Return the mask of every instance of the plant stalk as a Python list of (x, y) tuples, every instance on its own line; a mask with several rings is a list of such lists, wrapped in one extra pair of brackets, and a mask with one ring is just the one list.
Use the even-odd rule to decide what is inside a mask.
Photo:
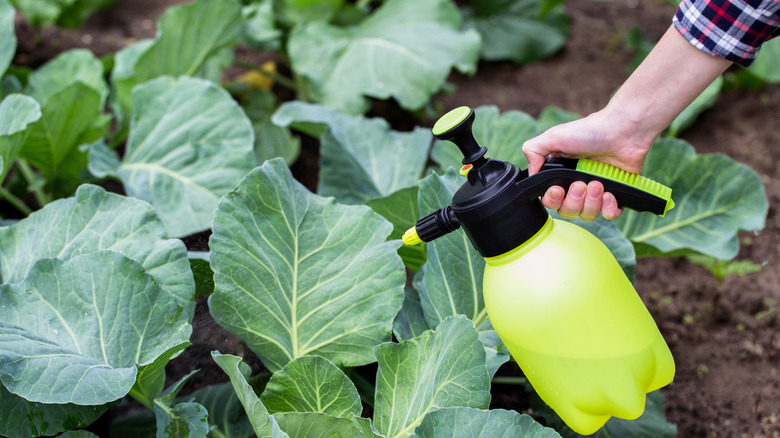
[(28, 189), (34, 194), (38, 203), (41, 208), (51, 202), (51, 198), (44, 191), (41, 186), (37, 183), (35, 175), (29, 164), (24, 160), (20, 158), (17, 158), (16, 164), (22, 175), (25, 179), (28, 185)]
[(30, 207), (25, 204), (22, 200), (3, 187), (0, 187), (0, 197), (4, 198), (16, 208), (27, 216), (29, 216), (33, 211)]
[(154, 411), (152, 403), (146, 396), (135, 389), (136, 388), (131, 388), (128, 394), (134, 399), (149, 409)]

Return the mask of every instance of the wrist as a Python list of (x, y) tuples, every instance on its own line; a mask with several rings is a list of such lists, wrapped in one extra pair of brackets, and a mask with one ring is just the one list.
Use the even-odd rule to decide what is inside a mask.
[(668, 124), (657, 120), (648, 108), (639, 103), (616, 102), (614, 98), (607, 106), (598, 113), (603, 120), (609, 124), (612, 137), (609, 141), (614, 144), (647, 151), (654, 141)]

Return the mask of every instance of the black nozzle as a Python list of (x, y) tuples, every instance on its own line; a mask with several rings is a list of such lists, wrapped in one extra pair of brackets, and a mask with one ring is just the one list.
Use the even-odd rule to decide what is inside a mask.
[(445, 235), (459, 228), (460, 223), (454, 214), (451, 207), (447, 206), (428, 215), (417, 221), (415, 227), (418, 237), (424, 242), (429, 242)]
[(487, 160), (483, 157), (488, 149), (479, 146), (474, 137), (472, 131), (472, 125), (475, 119), (475, 112), (470, 108), (464, 106), (454, 109), (443, 116), (437, 121), (432, 130), (435, 137), (441, 140), (450, 141), (457, 145), (464, 157), (462, 164), (466, 165), (471, 164), (477, 168), (482, 166)]

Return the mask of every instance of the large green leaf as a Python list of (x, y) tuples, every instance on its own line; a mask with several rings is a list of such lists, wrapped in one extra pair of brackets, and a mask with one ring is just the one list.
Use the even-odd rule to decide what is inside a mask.
[(293, 102), (284, 105), (275, 113), (272, 120), (279, 125), (286, 126), (304, 123), (326, 125), (328, 129), (322, 133), (321, 160), (318, 193), (324, 196), (333, 196), (342, 203), (360, 204), (372, 199), (387, 196), (403, 188), (414, 186), (421, 175), (426, 163), (432, 135), (428, 129), (417, 128), (411, 132), (399, 132), (391, 130), (387, 122), (380, 118), (369, 119), (362, 116), (350, 116), (320, 105)]
[[(482, 286), (485, 261), (473, 246), (464, 232), (459, 230), (428, 243), (427, 248), (427, 261), (415, 279), (415, 283), (420, 295), (420, 301), (428, 326), (435, 327), (446, 317), (459, 314), (466, 315), (475, 325), (485, 343), (489, 375), (493, 375), (501, 365), (509, 359), (509, 355), (501, 343), (488, 319), (483, 299)], [(455, 192), (465, 180), (451, 168), (443, 175), (432, 174), (421, 181), (418, 199), (420, 212), (427, 214), (451, 203)]]
[[(482, 438), (510, 438), (514, 437), (537, 438), (560, 438), (559, 434), (552, 428), (544, 427), (528, 415), (522, 415), (514, 411), (509, 411), (501, 409), (485, 410), (463, 407), (450, 407), (430, 412), (416, 429), (414, 436), (420, 438), (453, 438), (469, 436), (478, 436)], [(630, 435), (615, 435), (627, 437)]]
[(559, 124), (570, 122), (578, 119), (582, 117), (581, 115), (555, 106), (548, 106), (541, 111), (537, 119), (538, 132), (543, 132), (550, 128)]
[(216, 438), (247, 438), (253, 434), (253, 428), (230, 382), (221, 384), (208, 386), (192, 393), (187, 396), (205, 407), (209, 413), (208, 418), (209, 425), (214, 428), (208, 436)]
[(255, 139), (255, 145), (254, 150), (258, 163), (277, 157), (282, 157), (289, 166), (295, 162), (300, 152), (300, 140), (292, 135), (287, 127), (277, 125), (271, 122), (271, 118), (277, 107), (277, 99), (273, 92), (251, 88), (247, 90), (246, 85), (238, 83), (229, 90), (237, 99), (251, 121), (254, 129)]
[(33, 25), (42, 27), (57, 23), (56, 24), (61, 27), (77, 28), (81, 26), (86, 18), (101, 9), (106, 7), (116, 0), (14, 0), (17, 6)]
[[(175, 399), (176, 403), (196, 402), (206, 408), (208, 415), (207, 421), (211, 429), (207, 436), (213, 438), (248, 438), (254, 434), (254, 430), (238, 397), (231, 383), (227, 382), (222, 384), (210, 385)], [(148, 410), (136, 415), (119, 417), (111, 422), (109, 435), (113, 438), (155, 438), (157, 430), (157, 421), (153, 411)]]
[(296, 160), (300, 152), (300, 140), (292, 135), (288, 129), (274, 125), (268, 122), (262, 123), (254, 123), (255, 145), (254, 151), (258, 162), (262, 162), (277, 157), (283, 158), (288, 165), (292, 165)]
[(96, 406), (80, 406), (72, 404), (51, 404), (33, 403), (9, 392), (0, 383), (0, 435), (10, 438), (26, 438), (53, 435), (72, 428), (86, 427), (102, 415), (111, 405), (107, 404)]
[(56, 258), (67, 260), (80, 255), (105, 250), (117, 251), (142, 264), (149, 275), (166, 291), (191, 318), (194, 313), (194, 283), (190, 269), (185, 246), (180, 240), (168, 239), (163, 225), (149, 204), (135, 199), (109, 193), (97, 186), (84, 185), (79, 188), (74, 197), (53, 202), (14, 225), (0, 229), (0, 277), (3, 283), (21, 283), (39, 259)]
[(290, 438), (327, 438), (338, 437), (361, 438), (372, 438), (377, 437), (370, 428), (370, 420), (352, 415), (348, 417), (339, 417), (321, 413), (311, 413), (291, 412), (289, 413), (278, 413), (273, 416), (278, 423), (281, 430), (288, 434)]
[(216, 55), (225, 48), (231, 48), (238, 42), (241, 22), (241, 10), (239, 2), (235, 0), (196, 0), (194, 2), (169, 8), (161, 17), (158, 24), (158, 33), (154, 45), (142, 54), (135, 67), (138, 84), (163, 75), (176, 76), (182, 75), (191, 76), (196, 75), (208, 59)]
[[(467, 316), (477, 327), (487, 319), (482, 294), (482, 281), (485, 265), (484, 260), (461, 229), (428, 243), (428, 260), (421, 271), (422, 281), (418, 282), (421, 302), (427, 322), (431, 327), (435, 327), (447, 316), (462, 314)], [(418, 199), (420, 212), (427, 214), (452, 203), (452, 196), (466, 180), (450, 168), (444, 175), (432, 174), (420, 181)]]
[(177, 355), (192, 344), (188, 342), (183, 342), (172, 347), (160, 355), (150, 364), (139, 366), (135, 382), (129, 393), (131, 396), (146, 406), (151, 407), (155, 398), (161, 395), (163, 391), (166, 377), (165, 368), (171, 358)]
[(322, 413), (338, 417), (346, 417), (350, 414), (360, 415), (362, 408), (360, 397), (354, 384), (340, 369), (326, 359), (316, 356), (306, 356), (295, 359), (273, 375), (267, 385), (262, 395), (261, 400), (270, 413), (285, 412), (313, 412)]
[(274, 3), (273, 0), (259, 0), (243, 7), (242, 12), (244, 19), (244, 25), (242, 31), (242, 39), (250, 48), (258, 50), (278, 50), (282, 34), (281, 30), (277, 28), (275, 21), (275, 16), (273, 8)]
[(388, 339), (394, 317), (401, 306), (405, 276), (404, 267), (396, 253), (398, 242), (385, 242), (392, 226), (368, 207), (339, 205), (332, 199), (313, 195), (294, 179), (282, 159), (267, 162), (248, 175), (237, 188), (222, 199), (216, 211), (210, 245), (216, 288), (209, 300), (210, 311), (218, 323), (246, 342), (260, 357), (268, 368), (275, 371), (296, 358), (307, 355), (319, 355), (338, 365), (360, 365), (375, 361), (373, 347)]
[(363, 113), (368, 107), (366, 96), (382, 99), (394, 98), (405, 109), (416, 110), (427, 104), (433, 94), (439, 91), (453, 67), (464, 73), (473, 73), (479, 54), (480, 38), (476, 31), (460, 31), (461, 21), (457, 8), (448, 0), (387, 0), (374, 13), (358, 25), (350, 28), (339, 28), (320, 21), (296, 27), (290, 37), (288, 47), (293, 69), (296, 73), (308, 79), (311, 95), (316, 101), (348, 113)]
[(618, 226), (633, 243), (643, 245), (638, 248), (639, 256), (646, 252), (639, 252), (645, 245), (663, 252), (690, 250), (721, 259), (729, 259), (736, 256), (739, 247), (737, 231), (763, 228), (768, 209), (768, 204), (764, 188), (759, 177), (752, 169), (721, 154), (697, 155), (692, 147), (684, 141), (671, 139), (657, 141), (648, 153), (643, 170), (644, 175), (670, 187), (676, 206), (662, 218), (654, 215), (626, 210), (617, 221)]
[(402, 307), (394, 320), (393, 331), (394, 336), (400, 341), (408, 340), (418, 336), (430, 329), (429, 325), (425, 319), (418, 291), (411, 287), (405, 287), (405, 296)]
[(20, 81), (16, 76), (12, 75), (7, 75), (0, 79), (0, 101), (1, 101), (11, 94), (19, 93), (23, 93), (23, 87)]
[(764, 43), (761, 48), (759, 54), (754, 62), (747, 70), (752, 74), (762, 79), (767, 82), (774, 83), (780, 82), (780, 39), (775, 38)]
[(0, 157), (3, 159), (3, 163), (0, 167), (0, 182), (2, 182), (2, 177), (6, 174), (13, 164), (18, 154), (30, 131), (29, 126), (41, 118), (41, 111), (37, 102), (30, 97), (17, 94), (13, 94), (4, 99), (0, 104)]
[(434, 331), (428, 331), (419, 337), (399, 343), (386, 343), (377, 347), (376, 352), (379, 367), (377, 376), (374, 417), (376, 429), (386, 437), (408, 437), (430, 411), (441, 408), (460, 406), (487, 409), (490, 399), (490, 382), (485, 363), (484, 348), (472, 323), (463, 315), (447, 317)]
[(203, 259), (192, 256), (198, 252), (189, 252), (188, 254), (190, 258), (189, 260), (196, 286), (196, 296), (209, 296), (214, 290), (213, 272), (209, 263), (208, 257), (211, 253), (207, 252), (203, 252), (207, 256)]
[(33, 402), (90, 405), (102, 404), (124, 397), (130, 390), (136, 378), (136, 366), (151, 363), (172, 346), (187, 341), (192, 330), (185, 311), (144, 271), (143, 266), (117, 252), (102, 251), (74, 257), (67, 261), (56, 259), (43, 259), (34, 264), (25, 282), (0, 288), (0, 371), (0, 379), (8, 390)]
[(14, 0), (16, 6), (20, 11), (33, 25), (40, 26), (46, 26), (54, 23), (60, 15), (62, 10), (75, 3), (78, 0)]
[(102, 137), (107, 128), (107, 119), (101, 116), (100, 94), (92, 88), (79, 81), (51, 95), (44, 102), (41, 107), (42, 117), (33, 127), (19, 155), (41, 170), (49, 182), (59, 176), (71, 186), (77, 185), (81, 171), (85, 169), (87, 164), (86, 153), (80, 150), (79, 145), (88, 144)]
[(198, 0), (191, 3), (171, 7), (167, 9), (158, 22), (158, 34), (153, 41), (142, 41), (117, 53), (117, 67), (111, 75), (117, 96), (118, 105), (122, 113), (129, 113), (131, 104), (131, 91), (134, 86), (161, 76), (203, 76), (206, 72), (205, 66), (224, 55), (224, 50), (233, 48), (238, 42), (242, 23), (241, 8), (238, 0)]
[(281, 431), (275, 420), (270, 415), (246, 379), (250, 371), (249, 366), (242, 362), (240, 358), (227, 354), (222, 354), (214, 350), (211, 354), (214, 360), (217, 364), (230, 378), (231, 383), (253, 427), (255, 433), (258, 438), (290, 438), (287, 434)]
[[(539, 132), (537, 125), (533, 118), (525, 113), (518, 111), (510, 111), (500, 114), (498, 107), (494, 106), (481, 106), (474, 109), (475, 113), (475, 119), (471, 129), (479, 145), (488, 148), (487, 156), (491, 158), (510, 162), (521, 168), (527, 167), (527, 161), (522, 151), (522, 146), (524, 142), (536, 136)], [(451, 166), (457, 169), (462, 166), (463, 155), (454, 143), (447, 141), (436, 140), (430, 157), (443, 169)]]
[(70, 195), (81, 180), (81, 174), (86, 166), (86, 152), (79, 146), (89, 144), (104, 136), (108, 129), (111, 118), (102, 112), (108, 91), (103, 75), (103, 64), (89, 51), (78, 49), (65, 52), (30, 75), (25, 92), (40, 103), (42, 115), (40, 119), (33, 127), (19, 155), (40, 169), (45, 177), (48, 191), (56, 197)]
[(208, 413), (204, 406), (196, 402), (188, 401), (176, 403), (175, 398), (183, 386), (197, 371), (197, 369), (185, 376), (163, 392), (159, 397), (154, 400), (154, 407), (157, 429), (156, 438), (202, 438), (209, 432)]
[(112, 88), (112, 92), (110, 98), (110, 103), (115, 113), (118, 122), (127, 124), (127, 118), (131, 111), (132, 105), (132, 90), (139, 82), (136, 76), (135, 69), (139, 59), (150, 47), (154, 46), (155, 39), (143, 39), (120, 50), (114, 55), (114, 65), (110, 76)]
[(344, 0), (280, 0), (276, 5), (278, 18), (281, 22), (290, 27), (303, 23), (314, 21), (330, 21), (336, 14), (344, 3)]
[(103, 146), (93, 147), (90, 154), (90, 171), (98, 176), (112, 175), (121, 179), (129, 195), (148, 201), (155, 207), (171, 235), (182, 236), (208, 229), (220, 197), (236, 186), (243, 176), (255, 166), (252, 126), (242, 110), (223, 89), (210, 82), (199, 79), (183, 77), (176, 79), (165, 77), (151, 81), (136, 88), (133, 93), (134, 106), (129, 139), (121, 162), (114, 152)]
[(568, 32), (569, 22), (568, 17), (562, 5), (558, 5), (548, 10), (543, 11), (543, 4), (548, 2), (537, 0), (470, 0), (475, 13), (466, 19), (466, 26), (476, 29), (482, 37), (481, 58), (489, 61), (510, 60), (518, 64), (525, 64), (547, 58), (564, 47)]
[(76, 0), (74, 4), (69, 8), (63, 10), (58, 20), (58, 26), (69, 28), (76, 28), (81, 27), (85, 20), (94, 13), (98, 11), (106, 8), (113, 4), (116, 0)]
[[(390, 240), (401, 239), (406, 231), (415, 225), (420, 217), (418, 203), (418, 188), (416, 186), (399, 190), (388, 196), (370, 200), (365, 204), (393, 224), (393, 232), (389, 235)], [(405, 265), (416, 272), (426, 260), (426, 245), (421, 243), (413, 246), (403, 245), (398, 251)]]
[(0, 78), (4, 75), (12, 60), (16, 51), (17, 41), (14, 28), (15, 8), (6, 0), (0, 0)]
[(100, 98), (99, 103), (101, 110), (108, 93), (108, 87), (103, 76), (104, 71), (102, 62), (89, 50), (81, 49), (75, 49), (64, 52), (29, 75), (26, 92), (39, 102), (44, 103), (53, 95), (76, 83), (81, 83), (97, 92)]

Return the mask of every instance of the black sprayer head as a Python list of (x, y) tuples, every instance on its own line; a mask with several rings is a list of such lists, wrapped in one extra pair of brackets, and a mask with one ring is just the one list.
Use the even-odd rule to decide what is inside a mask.
[[(475, 119), (475, 112), (467, 107), (460, 107), (444, 115), (433, 127), (433, 133), (438, 139), (451, 141), (457, 145), (464, 157), (462, 161), (467, 180), (454, 195), (452, 205), (430, 215), (417, 222), (415, 229), (417, 240), (429, 241), (449, 233), (453, 223), (461, 225), (476, 248), (485, 257), (498, 255), (510, 250), (534, 235), (546, 222), (548, 215), (538, 199), (526, 199), (515, 188), (522, 174), (521, 170), (514, 164), (484, 157), (487, 150), (476, 142), (472, 132), (472, 126)], [(411, 229), (406, 243), (411, 243), (414, 234)], [(445, 223), (444, 218), (450, 219)]]
[(404, 243), (411, 244), (436, 239), (462, 226), (474, 246), (483, 257), (490, 257), (500, 255), (517, 247), (532, 237), (544, 226), (549, 216), (539, 198), (551, 186), (560, 184), (566, 191), (573, 181), (600, 181), (606, 190), (614, 195), (619, 206), (661, 215), (673, 207), (671, 189), (651, 180), (606, 164), (583, 159), (559, 159), (549, 158), (538, 173), (529, 177), (527, 170), (521, 170), (514, 164), (484, 157), (487, 149), (478, 145), (471, 130), (475, 117), (474, 111), (467, 107), (460, 107), (445, 114), (433, 127), (433, 133), (437, 138), (455, 143), (464, 155), (462, 173), (466, 173), (467, 180), (453, 196), (452, 204), (423, 218), (404, 235)]

